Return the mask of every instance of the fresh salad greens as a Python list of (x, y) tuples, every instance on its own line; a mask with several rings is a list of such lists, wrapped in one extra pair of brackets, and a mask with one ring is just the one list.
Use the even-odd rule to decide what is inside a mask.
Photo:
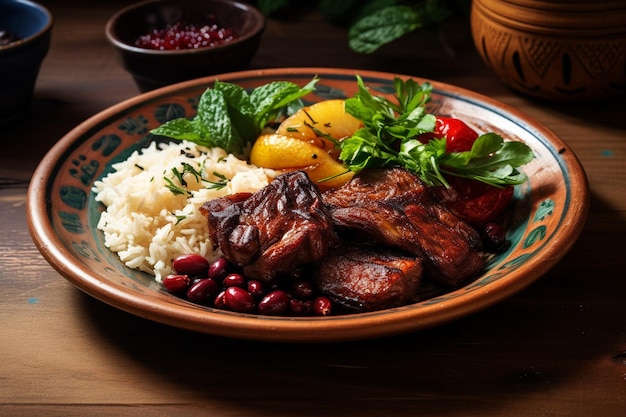
[(423, 144), (418, 138), (419, 134), (433, 132), (436, 121), (435, 115), (426, 113), (425, 104), (429, 101), (432, 88), (429, 83), (420, 84), (411, 79), (404, 81), (398, 78), (394, 79), (397, 103), (393, 102), (385, 97), (372, 95), (361, 78), (357, 75), (358, 91), (355, 96), (346, 100), (346, 112), (363, 121), (364, 126), (351, 137), (345, 139), (340, 142), (341, 151), (340, 158), (351, 170), (357, 172), (363, 169), (399, 165), (417, 173), (427, 185), (440, 185), (449, 186), (444, 174), (473, 179), (495, 186), (501, 186), (523, 183), (527, 177), (517, 169), (531, 160), (534, 156), (532, 150), (526, 145), (520, 142), (505, 142), (502, 137), (494, 133), (484, 134), (478, 137), (469, 151), (446, 153), (446, 139), (432, 139)]
[[(346, 112), (361, 120), (364, 126), (351, 136), (337, 143), (340, 150), (340, 159), (348, 169), (357, 172), (367, 168), (379, 168), (389, 166), (401, 166), (418, 174), (426, 184), (449, 186), (445, 176), (451, 175), (477, 180), (498, 187), (523, 183), (527, 177), (517, 169), (534, 158), (532, 150), (524, 143), (504, 141), (502, 137), (494, 133), (487, 133), (478, 137), (468, 152), (446, 152), (446, 138), (420, 139), (420, 135), (435, 131), (436, 117), (426, 112), (426, 105), (431, 99), (432, 86), (426, 82), (421, 84), (413, 80), (394, 79), (395, 101), (382, 96), (372, 95), (361, 77), (357, 75), (358, 92), (345, 102)], [(247, 148), (253, 143), (268, 123), (290, 114), (302, 106), (301, 98), (314, 90), (319, 79), (315, 76), (304, 88), (287, 81), (277, 81), (257, 87), (249, 93), (237, 85), (216, 81), (213, 87), (206, 90), (199, 100), (197, 115), (191, 119), (180, 118), (172, 120), (151, 131), (152, 134), (194, 142), (207, 147), (219, 147), (234, 155), (244, 156)]]
[(250, 93), (241, 87), (231, 83), (216, 81), (213, 88), (207, 88), (200, 98), (196, 115), (193, 119), (179, 118), (171, 120), (152, 130), (152, 134), (180, 140), (186, 140), (208, 147), (218, 147), (236, 155), (243, 155), (247, 146), (255, 140), (268, 122), (278, 119), (283, 112), (291, 113), (303, 105), (300, 98), (312, 92), (319, 79), (316, 77), (303, 87), (287, 81), (276, 81), (254, 88)]

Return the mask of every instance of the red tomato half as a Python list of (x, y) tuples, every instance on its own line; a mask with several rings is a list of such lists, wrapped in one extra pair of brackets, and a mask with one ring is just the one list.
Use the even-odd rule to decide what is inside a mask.
[(435, 132), (422, 134), (419, 138), (422, 142), (426, 142), (431, 139), (436, 138), (446, 138), (446, 153), (469, 151), (479, 135), (463, 121), (455, 118), (445, 117), (438, 117), (436, 119)]
[(476, 227), (480, 227), (486, 224), (494, 221), (504, 212), (511, 201), (513, 196), (513, 186), (509, 186), (502, 188), (491, 186), (475, 180), (467, 179), (456, 177), (449, 178), (450, 188), (440, 187), (435, 187), (433, 190), (440, 200), (459, 218)]
[[(453, 177), (448, 178), (450, 188), (440, 187), (435, 187), (433, 191), (452, 212), (459, 218), (476, 227), (481, 227), (488, 223), (493, 221), (502, 214), (512, 200), (513, 192), (513, 186), (501, 188), (491, 186), (475, 180)], [(446, 138), (446, 153), (469, 151), (479, 135), (463, 121), (455, 118), (437, 116), (434, 132), (420, 135), (418, 139), (424, 143), (433, 138)]]

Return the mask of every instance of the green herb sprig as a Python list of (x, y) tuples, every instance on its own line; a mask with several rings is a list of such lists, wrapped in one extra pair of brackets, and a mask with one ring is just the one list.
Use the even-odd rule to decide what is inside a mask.
[(204, 169), (204, 165), (197, 169), (188, 163), (182, 163), (182, 171), (175, 167), (171, 168), (171, 177), (164, 176), (163, 179), (167, 188), (175, 195), (183, 195), (187, 197), (192, 197), (193, 193), (187, 189), (188, 184), (184, 177), (185, 174), (189, 174), (193, 176), (196, 182), (206, 183), (206, 189), (220, 190), (226, 187), (230, 181), (225, 175), (215, 171), (213, 172), (213, 176), (217, 178), (216, 180), (210, 180), (203, 178), (202, 173)]
[(525, 181), (526, 177), (518, 168), (533, 159), (534, 154), (528, 146), (520, 142), (505, 142), (502, 137), (494, 133), (489, 133), (479, 136), (469, 151), (446, 153), (446, 139), (438, 138), (423, 143), (415, 137), (421, 134), (434, 131), (436, 120), (435, 116), (426, 112), (425, 104), (431, 99), (432, 86), (428, 83), (420, 84), (411, 79), (404, 81), (398, 78), (394, 78), (395, 102), (381, 96), (373, 96), (365, 85), (361, 77), (357, 76), (358, 91), (353, 97), (346, 100), (346, 112), (361, 120), (365, 126), (352, 136), (340, 142), (341, 151), (340, 158), (352, 171), (358, 172), (366, 168), (377, 168), (389, 166), (402, 166), (418, 174), (425, 183), (432, 186), (449, 186), (445, 175), (450, 175), (477, 180), (493, 186), (500, 186), (519, 184)]

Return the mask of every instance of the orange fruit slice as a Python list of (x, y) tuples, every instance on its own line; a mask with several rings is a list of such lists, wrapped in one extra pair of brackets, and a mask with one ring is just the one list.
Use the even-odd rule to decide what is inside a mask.
[(339, 153), (339, 149), (335, 145), (335, 143), (353, 134), (363, 125), (360, 120), (345, 112), (345, 102), (341, 99), (334, 99), (319, 102), (301, 109), (283, 121), (275, 133), (296, 138), (309, 143), (329, 153), (336, 159)]
[(256, 166), (283, 171), (303, 170), (307, 173), (312, 181), (316, 183), (323, 190), (340, 186), (352, 178), (353, 172), (348, 170), (343, 164), (337, 161), (323, 149), (308, 142), (281, 134), (276, 133), (261, 135), (255, 142), (250, 153), (250, 162)]

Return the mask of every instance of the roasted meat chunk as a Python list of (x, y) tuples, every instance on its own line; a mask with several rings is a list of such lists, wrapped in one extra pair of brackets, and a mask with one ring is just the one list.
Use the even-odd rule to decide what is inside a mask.
[(338, 241), (330, 216), (321, 199), (320, 191), (304, 172), (297, 171), (280, 175), (260, 191), (250, 195), (237, 194), (208, 201), (201, 208), (201, 212), (207, 216), (211, 239), (220, 249), (226, 259), (243, 268), (243, 272), (249, 277), (268, 281), (280, 274), (287, 274), (303, 265), (322, 259)]
[(399, 168), (363, 171), (342, 187), (324, 193), (323, 198), (330, 211), (334, 223), (345, 231), (356, 232), (363, 234), (377, 242), (394, 247), (421, 258), (429, 277), (449, 287), (456, 287), (483, 268), (483, 260), (476, 249), (480, 243), (480, 237), (477, 231), (459, 219), (434, 198), (419, 178), (406, 170)]
[(374, 311), (404, 305), (410, 302), (415, 295), (421, 279), (423, 268), (419, 258), (402, 254), (396, 251), (371, 247), (365, 247), (345, 246), (331, 253), (320, 263), (315, 276), (315, 281), (319, 289), (335, 303), (344, 307), (349, 311), (358, 312)]

